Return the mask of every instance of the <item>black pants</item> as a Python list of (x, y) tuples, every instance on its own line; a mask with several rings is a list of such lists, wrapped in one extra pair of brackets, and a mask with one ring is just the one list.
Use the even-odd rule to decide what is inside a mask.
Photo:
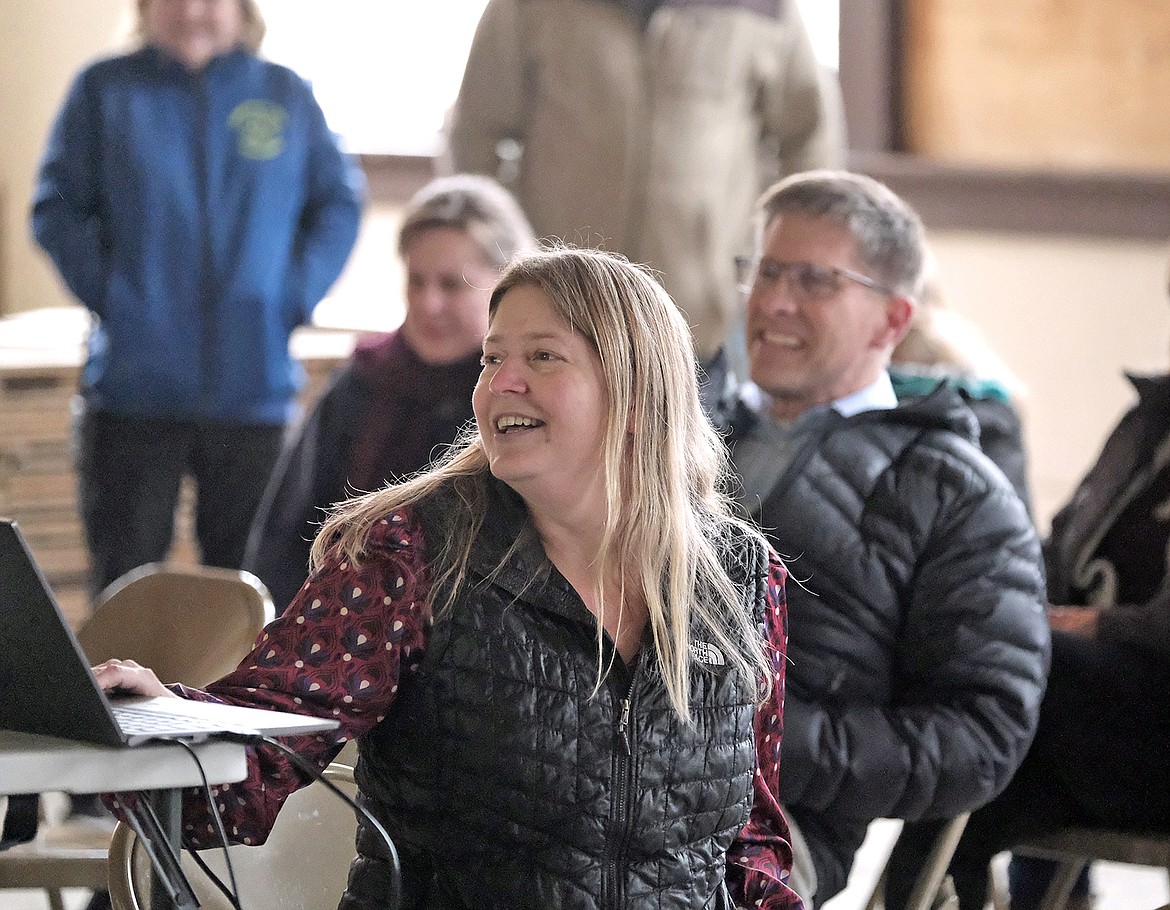
[(982, 910), (986, 897), (988, 863), (994, 855), (1022, 841), (1074, 825), (1158, 831), (1170, 831), (1170, 764), (1165, 760), (1170, 744), (1170, 666), (1136, 649), (1054, 632), (1052, 667), (1035, 740), (1017, 774), (1002, 794), (972, 815), (951, 866), (962, 910)]
[(81, 414), (77, 427), (77, 460), (80, 509), (91, 559), (91, 585), (94, 596), (128, 570), (166, 557), (172, 542), (176, 509), (182, 477), (193, 476), (197, 487), (195, 532), (203, 564), (237, 569), (242, 562), (249, 529), (282, 444), (282, 426), (186, 422), (124, 417), (90, 409)]

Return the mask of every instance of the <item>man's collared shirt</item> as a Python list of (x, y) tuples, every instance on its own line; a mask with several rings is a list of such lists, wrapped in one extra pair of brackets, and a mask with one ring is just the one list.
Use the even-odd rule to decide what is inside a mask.
[(789, 422), (773, 419), (771, 410), (772, 398), (755, 384), (749, 382), (741, 392), (742, 400), (760, 419), (747, 435), (737, 443), (733, 457), (734, 468), (740, 480), (741, 487), (737, 500), (749, 514), (756, 514), (799, 450), (816, 439), (832, 411), (846, 418), (870, 410), (891, 409), (898, 404), (888, 372), (883, 371), (872, 385), (827, 404), (811, 408)]

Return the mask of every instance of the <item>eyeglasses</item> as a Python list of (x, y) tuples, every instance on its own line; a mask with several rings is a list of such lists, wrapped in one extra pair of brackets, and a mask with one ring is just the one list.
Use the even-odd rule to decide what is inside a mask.
[(745, 293), (755, 288), (774, 294), (781, 282), (786, 282), (787, 291), (800, 302), (817, 302), (829, 299), (840, 292), (843, 280), (849, 280), (885, 295), (894, 295), (893, 291), (865, 275), (848, 269), (800, 261), (788, 262), (770, 259), (754, 260), (747, 257), (737, 257), (735, 261), (740, 285)]

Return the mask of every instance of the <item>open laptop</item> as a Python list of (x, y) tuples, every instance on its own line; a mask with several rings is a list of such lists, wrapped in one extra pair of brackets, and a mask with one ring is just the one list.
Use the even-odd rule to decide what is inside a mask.
[(131, 746), (158, 740), (200, 741), (220, 733), (287, 735), (317, 732), (337, 728), (337, 721), (296, 714), (167, 698), (112, 699), (101, 690), (77, 641), (62, 614), (15, 521), (0, 519), (0, 728), (115, 746)]

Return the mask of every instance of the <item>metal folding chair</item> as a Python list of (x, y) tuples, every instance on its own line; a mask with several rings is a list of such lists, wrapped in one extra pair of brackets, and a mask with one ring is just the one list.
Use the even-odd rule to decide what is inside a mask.
[[(235, 845), (229, 848), (241, 906), (269, 910), (335, 910), (343, 891), (355, 850), (356, 821), (353, 809), (321, 783), (313, 783), (291, 795), (283, 807), (265, 844), (256, 846)], [(149, 904), (151, 864), (131, 826), (119, 822), (110, 847), (109, 882), (112, 910), (147, 910)], [(185, 852), (180, 864), (204, 910), (230, 910), (230, 903)], [(357, 791), (352, 768), (335, 762), (325, 770), (325, 777), (354, 798)], [(201, 856), (224, 883), (229, 882), (221, 850), (206, 850)]]
[(1131, 832), (1102, 829), (1072, 828), (1013, 847), (1014, 852), (1045, 857), (1059, 861), (1058, 870), (1041, 903), (1040, 910), (1064, 910), (1073, 886), (1083, 867), (1092, 860), (1098, 860), (1164, 868), (1170, 877), (1170, 833)]

